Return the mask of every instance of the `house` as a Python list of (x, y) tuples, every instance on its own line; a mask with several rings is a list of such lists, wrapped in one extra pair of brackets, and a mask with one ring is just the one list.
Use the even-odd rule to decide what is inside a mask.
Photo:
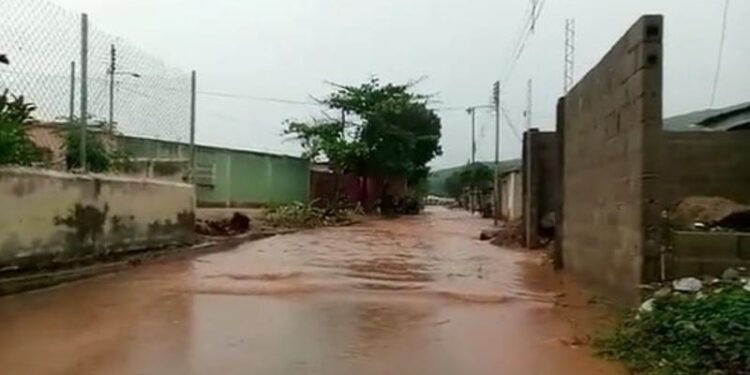
[(500, 216), (503, 220), (512, 221), (521, 219), (523, 215), (523, 179), (520, 166), (518, 166), (504, 171), (497, 176), (500, 195)]
[(709, 109), (697, 111), (671, 117), (664, 119), (663, 127), (665, 131), (674, 132), (697, 131), (725, 131), (750, 130), (750, 102), (746, 102), (731, 106), (717, 109)]

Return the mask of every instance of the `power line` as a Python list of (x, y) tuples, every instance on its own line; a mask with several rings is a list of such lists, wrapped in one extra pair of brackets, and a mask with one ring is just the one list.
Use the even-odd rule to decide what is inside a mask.
[(563, 93), (566, 95), (574, 83), (575, 55), (575, 19), (565, 19), (565, 47), (564, 70), (564, 89)]
[(521, 37), (519, 41), (513, 50), (514, 52), (514, 57), (507, 70), (502, 81), (507, 82), (511, 75), (517, 63), (524, 51), (530, 36), (533, 32), (536, 24), (542, 13), (546, 0), (542, 0), (538, 2), (538, 7), (536, 2), (533, 4), (530, 16), (528, 17), (522, 30)]
[[(233, 99), (255, 101), (279, 103), (280, 104), (304, 105), (315, 106), (320, 106), (321, 104), (317, 102), (271, 97), (266, 97), (242, 94), (224, 92), (210, 91), (203, 91), (199, 90), (195, 92), (200, 95)], [(146, 87), (164, 91), (189, 94), (189, 90), (145, 84), (141, 82), (130, 81), (126, 84), (135, 86)]]
[(728, 20), (729, 0), (725, 0), (724, 12), (723, 13), (722, 29), (719, 46), (719, 50), (717, 60), (717, 64), (714, 78), (710, 103), (710, 106), (713, 107), (717, 91), (723, 56), (723, 52), (725, 43), (727, 24)]
[(278, 98), (270, 97), (264, 97), (248, 95), (227, 93), (207, 91), (199, 91), (195, 92), (200, 95), (207, 96), (228, 98), (246, 100), (267, 102), (271, 102), (283, 104), (304, 105), (316, 106), (320, 106), (321, 103), (310, 101), (305, 101), (289, 99)]
[(514, 136), (519, 142), (523, 142), (522, 141), (521, 137), (517, 129), (510, 118), (505, 107), (506, 106), (501, 106), (501, 111), (508, 124), (508, 126), (514, 135)]

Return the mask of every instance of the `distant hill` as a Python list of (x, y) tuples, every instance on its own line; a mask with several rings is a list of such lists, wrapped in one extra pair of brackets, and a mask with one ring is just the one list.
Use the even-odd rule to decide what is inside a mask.
[[(428, 177), (429, 191), (430, 194), (440, 196), (447, 196), (447, 193), (444, 188), (445, 180), (455, 172), (465, 167), (464, 165), (432, 171)], [(504, 160), (500, 162), (500, 169), (501, 173), (516, 168), (520, 168), (522, 163), (521, 159)], [(494, 170), (495, 166), (495, 162), (481, 162)]]

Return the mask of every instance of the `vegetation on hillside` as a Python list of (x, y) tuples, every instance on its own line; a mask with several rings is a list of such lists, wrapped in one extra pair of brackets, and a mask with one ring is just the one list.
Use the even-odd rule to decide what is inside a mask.
[[(451, 195), (445, 190), (446, 186), (446, 180), (456, 172), (466, 168), (466, 164), (458, 167), (447, 168), (431, 171), (428, 177), (426, 187), (429, 194), (445, 197), (449, 197)], [(500, 173), (520, 167), (521, 163), (520, 159), (514, 159), (510, 160), (505, 160), (496, 165), (495, 163), (487, 162), (480, 162), (494, 171), (496, 167)]]
[(465, 189), (475, 190), (484, 190), (492, 187), (494, 172), (491, 168), (484, 164), (480, 163), (475, 163), (468, 165), (461, 169), (454, 172), (444, 181), (444, 188), (451, 198), (459, 198)]

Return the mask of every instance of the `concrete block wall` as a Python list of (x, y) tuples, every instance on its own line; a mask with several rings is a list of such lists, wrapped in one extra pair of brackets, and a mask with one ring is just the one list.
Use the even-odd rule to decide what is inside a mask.
[(679, 231), (672, 234), (672, 249), (669, 276), (673, 278), (702, 275), (709, 275), (720, 277), (725, 270), (731, 267), (750, 267), (750, 233), (712, 232), (683, 232)]
[(0, 168), (0, 269), (15, 269), (30, 266), (36, 267), (114, 253), (188, 242), (192, 240), (194, 221), (195, 194), (193, 186), (181, 183), (95, 175), (76, 175), (67, 173), (20, 168)]
[(728, 198), (744, 204), (750, 204), (750, 131), (735, 131), (731, 132), (664, 132), (664, 164), (662, 176), (666, 205), (671, 206), (681, 199), (691, 196), (716, 196)]
[(524, 231), (528, 233), (526, 246), (530, 248), (536, 248), (540, 246), (539, 226), (542, 218), (549, 213), (557, 213), (559, 194), (558, 176), (561, 164), (559, 159), (558, 140), (556, 132), (541, 132), (537, 129), (532, 129), (524, 133), (522, 170), (523, 180), (523, 207)]
[(638, 284), (659, 278), (659, 214), (658, 175), (662, 112), (662, 16), (641, 17), (585, 77), (566, 95), (562, 109), (564, 118), (562, 179), (563, 183), (562, 250), (566, 268), (592, 286), (620, 299), (636, 300)]

